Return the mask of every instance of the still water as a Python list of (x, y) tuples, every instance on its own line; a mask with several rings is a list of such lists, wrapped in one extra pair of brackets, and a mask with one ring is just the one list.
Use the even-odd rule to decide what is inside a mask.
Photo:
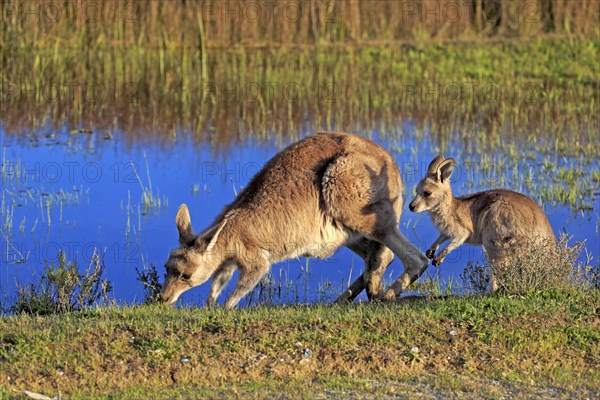
[[(184, 131), (174, 131), (169, 139), (131, 142), (118, 130), (109, 135), (102, 132), (44, 128), (16, 135), (0, 125), (2, 161), (2, 250), (0, 274), (0, 305), (5, 308), (13, 303), (17, 286), (38, 280), (45, 264), (56, 263), (60, 249), (65, 252), (67, 260), (77, 260), (81, 269), (86, 267), (94, 251), (99, 251), (104, 261), (106, 278), (112, 282), (114, 289), (111, 295), (119, 304), (143, 301), (142, 285), (137, 280), (136, 270), (155, 265), (161, 274), (169, 251), (179, 245), (174, 214), (181, 203), (188, 203), (195, 232), (201, 232), (248, 182), (267, 160), (288, 143), (248, 139), (215, 146), (208, 141), (196, 142)], [(506, 187), (524, 192), (542, 203), (557, 236), (564, 232), (573, 236), (572, 242), (585, 240), (588, 253), (598, 258), (600, 241), (598, 216), (600, 204), (597, 192), (587, 195), (588, 208), (581, 211), (541, 198), (540, 193), (548, 185), (540, 172), (543, 156), (523, 159), (499, 153), (484, 156), (469, 151), (459, 137), (445, 145), (445, 155), (455, 157), (458, 165), (452, 178), (455, 196), (493, 187)], [(328, 260), (294, 259), (273, 266), (270, 285), (263, 285), (263, 299), (276, 303), (331, 301), (363, 270), (362, 260), (344, 247)], [(392, 152), (400, 168), (405, 184), (405, 204), (400, 230), (424, 251), (436, 239), (437, 233), (427, 215), (410, 213), (407, 206), (416, 183), (420, 180), (429, 162), (440, 150), (422, 135), (417, 135), (409, 123), (392, 132), (369, 132), (369, 136)], [(455, 291), (461, 291), (460, 275), (468, 261), (483, 261), (483, 251), (478, 247), (464, 245), (448, 256), (440, 269), (430, 266), (424, 276), (438, 278)], [(184, 293), (179, 302), (185, 304), (204, 304), (208, 293), (209, 283)], [(396, 259), (385, 274), (388, 283), (397, 278), (403, 268)], [(566, 157), (557, 157), (555, 162), (567, 167), (579, 161)], [(220, 298), (221, 303), (234, 286), (231, 282)], [(243, 300), (242, 304), (256, 302), (256, 294)], [(599, 167), (597, 159), (587, 167), (597, 171)], [(312, 132), (294, 133), (301, 137)]]

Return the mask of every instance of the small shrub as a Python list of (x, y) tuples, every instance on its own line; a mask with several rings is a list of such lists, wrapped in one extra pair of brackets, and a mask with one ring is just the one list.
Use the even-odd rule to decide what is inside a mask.
[(17, 288), (17, 298), (12, 308), (13, 312), (18, 313), (37, 314), (41, 315), (59, 313), (80, 310), (108, 300), (108, 295), (112, 290), (112, 284), (107, 280), (102, 278), (104, 271), (104, 263), (96, 251), (92, 255), (88, 268), (81, 274), (76, 262), (67, 262), (64, 252), (60, 251), (58, 258), (58, 264), (47, 265), (39, 283), (33, 283)]
[(597, 263), (595, 267), (590, 268), (589, 277), (589, 281), (590, 281), (593, 288), (596, 289), (600, 290), (600, 263)]
[(467, 287), (477, 293), (482, 293), (486, 291), (489, 279), (490, 269), (493, 273), (499, 289), (511, 294), (536, 292), (554, 289), (585, 288), (596, 285), (598, 280), (598, 267), (591, 266), (591, 257), (587, 252), (585, 261), (578, 261), (580, 255), (584, 249), (585, 242), (578, 242), (571, 246), (569, 242), (570, 238), (563, 234), (555, 245), (541, 244), (534, 244), (514, 252), (503, 262), (490, 265), (469, 262), (461, 275), (463, 281)]
[(159, 302), (160, 298), (159, 296), (161, 291), (162, 286), (159, 280), (159, 274), (154, 264), (150, 264), (150, 267), (143, 266), (145, 267), (141, 270), (136, 267), (137, 279), (142, 285), (144, 290), (144, 303), (149, 304), (155, 303)]
[(590, 268), (588, 263), (576, 262), (584, 247), (585, 242), (579, 242), (570, 247), (569, 238), (563, 235), (554, 247), (543, 244), (535, 244), (516, 252), (502, 265), (492, 265), (492, 270), (497, 280), (499, 288), (511, 293), (526, 293), (558, 288), (583, 287), (587, 282)]

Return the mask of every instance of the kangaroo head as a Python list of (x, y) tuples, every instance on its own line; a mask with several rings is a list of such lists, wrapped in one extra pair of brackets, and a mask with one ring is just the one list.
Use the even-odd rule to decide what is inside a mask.
[(455, 162), (452, 158), (445, 159), (443, 155), (438, 155), (433, 159), (428, 168), (426, 175), (418, 184), (416, 188), (416, 195), (409, 205), (409, 209), (414, 212), (420, 212), (437, 208), (442, 203), (452, 198), (452, 192), (449, 180), (454, 168)]
[(175, 302), (181, 294), (187, 290), (200, 285), (207, 281), (223, 261), (214, 251), (214, 247), (221, 231), (226, 224), (227, 220), (196, 237), (192, 228), (189, 212), (186, 205), (182, 204), (179, 208), (176, 215), (176, 223), (179, 234), (180, 247), (171, 252), (165, 264), (166, 276), (160, 296), (165, 303), (171, 304)]

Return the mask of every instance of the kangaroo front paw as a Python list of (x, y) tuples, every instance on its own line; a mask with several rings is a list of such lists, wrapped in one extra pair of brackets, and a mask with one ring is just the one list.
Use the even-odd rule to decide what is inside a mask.
[(443, 262), (444, 258), (445, 257), (440, 257), (438, 256), (433, 258), (432, 264), (437, 267), (438, 266)]
[(434, 258), (436, 249), (431, 248), (427, 250), (426, 253), (427, 258), (432, 259)]

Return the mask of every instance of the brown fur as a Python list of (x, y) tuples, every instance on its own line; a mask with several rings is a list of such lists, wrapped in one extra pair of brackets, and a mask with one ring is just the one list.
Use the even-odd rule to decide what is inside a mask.
[[(542, 209), (530, 198), (520, 193), (505, 189), (494, 189), (459, 198), (453, 196), (449, 180), (454, 166), (454, 160), (439, 155), (431, 162), (426, 175), (417, 186), (416, 195), (408, 207), (415, 212), (428, 211), (440, 235), (426, 253), (427, 257), (433, 259), (433, 265), (440, 265), (448, 254), (463, 243), (483, 245), (490, 263), (500, 263), (515, 250), (537, 242), (555, 243), (554, 233)], [(450, 239), (447, 246), (436, 255), (440, 245)], [(492, 278), (490, 289), (495, 291), (495, 283)]]
[(224, 304), (229, 308), (234, 307), (268, 272), (272, 263), (299, 256), (326, 258), (331, 256), (340, 246), (346, 245), (365, 260), (365, 271), (340, 298), (352, 300), (366, 287), (369, 298), (380, 296), (382, 275), (396, 253), (402, 261), (406, 271), (385, 295), (394, 297), (420, 275), (428, 264), (427, 258), (400, 233), (398, 227), (402, 206), (402, 180), (396, 164), (390, 154), (372, 141), (347, 133), (321, 133), (306, 138), (286, 148), (271, 159), (231, 204), (226, 207), (207, 230), (195, 237), (187, 208), (184, 204), (178, 210), (176, 221), (180, 236), (181, 247), (172, 252), (166, 264), (167, 276), (161, 295), (165, 302), (174, 303), (183, 291), (203, 283), (212, 277), (213, 281), (207, 303), (212, 306), (237, 267), (241, 272), (236, 288)]

